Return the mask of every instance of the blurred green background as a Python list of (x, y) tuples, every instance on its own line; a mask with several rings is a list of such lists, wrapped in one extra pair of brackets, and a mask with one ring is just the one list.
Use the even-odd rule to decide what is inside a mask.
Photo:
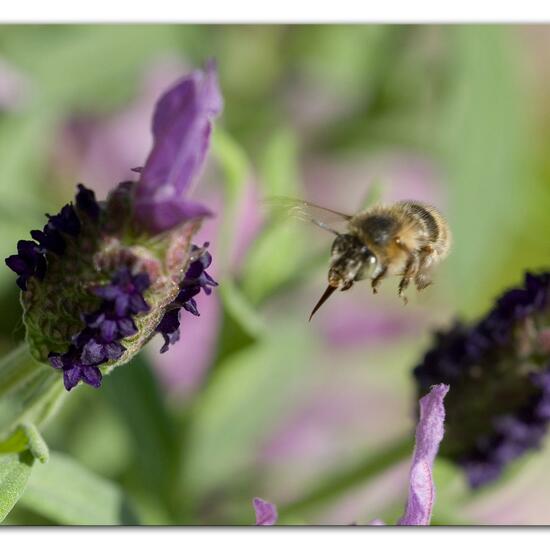
[[(200, 302), (201, 318), (183, 319), (181, 342), (161, 358), (154, 340), (137, 360), (108, 376), (99, 392), (86, 386), (72, 392), (43, 433), (51, 449), (66, 454), (56, 467), (37, 466), (26, 493), (5, 522), (15, 524), (120, 523), (137, 521), (147, 524), (253, 524), (252, 498), (257, 495), (280, 505), (282, 523), (349, 524), (381, 517), (390, 523), (402, 513), (407, 485), (407, 460), (370, 471), (357, 467), (412, 431), (415, 391), (410, 372), (429, 344), (433, 330), (446, 326), (457, 316), (471, 320), (484, 312), (500, 292), (521, 280), (525, 270), (548, 267), (550, 186), (550, 26), (398, 26), (392, 25), (302, 26), (17, 25), (0, 27), (0, 255), (13, 254), (16, 243), (72, 197), (75, 183), (81, 180), (101, 197), (142, 163), (150, 145), (150, 118), (156, 97), (177, 78), (211, 57), (217, 58), (225, 109), (217, 125), (207, 168), (195, 193), (218, 213), (197, 238), (211, 240), (214, 259), (212, 274), (221, 283), (215, 297)], [(387, 202), (408, 198), (434, 203), (448, 218), (455, 238), (451, 255), (435, 275), (435, 284), (420, 296), (411, 290), (406, 308), (397, 297), (397, 281), (387, 279), (376, 297), (365, 283), (331, 299), (310, 324), (306, 319), (325, 286), (330, 237), (311, 226), (271, 219), (262, 207), (261, 198), (273, 195), (299, 196), (341, 211), (356, 212), (371, 191)], [(467, 490), (460, 474), (441, 460), (436, 465), (437, 498), (434, 523), (550, 523), (550, 482), (545, 474), (548, 451), (525, 458), (501, 483), (474, 495)], [(7, 352), (24, 338), (14, 274), (3, 265), (0, 272), (0, 351)], [(67, 479), (64, 490), (54, 480)]]

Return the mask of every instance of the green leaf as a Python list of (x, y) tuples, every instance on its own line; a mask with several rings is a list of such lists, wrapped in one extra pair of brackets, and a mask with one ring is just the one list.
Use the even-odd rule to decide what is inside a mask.
[(6, 437), (21, 424), (30, 423), (41, 425), (55, 412), (67, 393), (64, 389), (61, 375), (49, 366), (35, 361), (31, 356), (26, 345), (24, 343), (0, 360), (0, 438)]
[(175, 27), (154, 25), (74, 25), (55, 28), (56, 32), (47, 34), (48, 29), (41, 29), (32, 33), (25, 33), (23, 29), (6, 37), (3, 44), (5, 55), (29, 77), (34, 85), (36, 103), (41, 107), (47, 106), (49, 111), (88, 107), (111, 108), (127, 98), (135, 88), (137, 78), (145, 63), (169, 48), (176, 49), (178, 40)]
[(225, 279), (219, 289), (220, 294), (225, 308), (246, 332), (250, 336), (254, 338), (260, 337), (266, 332), (267, 328), (264, 322), (252, 305), (231, 279)]
[(21, 497), (29, 479), (34, 461), (34, 458), (30, 452), (26, 451), (19, 454), (12, 454), (0, 456), (0, 523), (4, 519)]
[(102, 391), (103, 396), (108, 400), (127, 427), (130, 435), (137, 464), (139, 481), (141, 485), (154, 492), (161, 498), (166, 497), (174, 490), (173, 481), (178, 462), (179, 444), (175, 424), (165, 405), (157, 381), (142, 353), (125, 366), (112, 372)]
[[(45, 222), (44, 212), (49, 211), (48, 202), (41, 191), (38, 174), (43, 172), (42, 163), (46, 152), (45, 145), (51, 131), (51, 116), (46, 113), (41, 117), (34, 112), (33, 116), (10, 117), (2, 118), (0, 125), (0, 165), (2, 169), (0, 176), (0, 235), (0, 256), (3, 258), (15, 253), (17, 240), (29, 238), (29, 230), (33, 227), (41, 227)], [(0, 272), (0, 286), (15, 285), (15, 273), (4, 267)], [(46, 130), (50, 126), (50, 133)]]
[(186, 455), (182, 457), (186, 462), (186, 486), (192, 494), (201, 493), (232, 481), (248, 471), (255, 458), (258, 445), (276, 424), (291, 396), (295, 396), (309, 371), (309, 365), (305, 359), (312, 342), (289, 321), (285, 327), (270, 327), (270, 338), (258, 341), (244, 350), (232, 355), (218, 366), (202, 396), (190, 413), (188, 442)]
[(133, 516), (123, 493), (116, 485), (87, 470), (67, 456), (53, 452), (47, 464), (36, 464), (29, 479), (26, 491), (21, 499), (20, 504), (62, 525), (121, 525), (136, 524), (136, 520)]
[(0, 442), (0, 454), (19, 453), (28, 449), (33, 457), (44, 463), (48, 461), (49, 455), (49, 450), (47, 445), (34, 424), (28, 423), (24, 423), (17, 428), (8, 438)]
[[(452, 288), (460, 288), (460, 292), (448, 292), (455, 305), (466, 314), (477, 314), (485, 309), (496, 295), (506, 286), (518, 282), (528, 264), (523, 262), (530, 242), (521, 238), (524, 227), (530, 228), (534, 213), (540, 210), (544, 200), (534, 187), (527, 163), (530, 144), (528, 137), (529, 110), (521, 81), (521, 69), (515, 56), (516, 47), (508, 28), (497, 26), (460, 25), (449, 30), (452, 58), (448, 68), (450, 93), (440, 123), (444, 166), (449, 176), (449, 197), (450, 223), (454, 237), (453, 251), (443, 267), (450, 273)], [(507, 257), (512, 261), (506, 266)]]
[[(251, 301), (260, 302), (294, 277), (298, 275), (305, 243), (298, 225), (278, 220), (264, 230), (249, 253), (243, 272), (242, 289)], [(265, 149), (261, 165), (261, 175), (260, 182), (263, 187), (266, 197), (284, 196), (293, 197), (300, 197), (298, 181), (298, 147), (294, 134), (289, 129), (280, 129), (273, 134)]]
[(220, 259), (224, 268), (228, 269), (238, 224), (236, 217), (246, 190), (247, 179), (250, 173), (249, 162), (244, 151), (232, 137), (221, 129), (217, 128), (214, 133), (212, 145), (214, 154), (222, 170), (224, 177), (224, 203), (222, 223), (218, 238), (220, 244), (219, 249), (221, 255)]

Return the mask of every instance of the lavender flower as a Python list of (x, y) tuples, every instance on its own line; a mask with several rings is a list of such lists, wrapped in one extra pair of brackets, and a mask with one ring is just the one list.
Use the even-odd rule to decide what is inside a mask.
[(35, 241), (19, 241), (17, 254), (6, 259), (7, 265), (18, 274), (17, 283), (23, 292), (22, 301), (29, 348), (35, 358), (61, 371), (66, 389), (70, 390), (80, 381), (99, 388), (103, 374), (131, 359), (158, 330), (168, 338), (167, 346), (179, 337), (178, 309), (183, 308), (198, 316), (194, 297), (203, 289), (207, 295), (216, 284), (205, 271), (212, 257), (202, 249), (191, 245), (191, 240), (207, 210), (203, 205), (186, 202), (183, 195), (197, 174), (206, 154), (211, 126), (210, 118), (222, 108), (214, 64), (209, 64), (205, 74), (199, 71), (182, 80), (162, 96), (157, 105), (153, 119), (154, 147), (141, 171), (140, 182), (123, 182), (111, 191), (106, 201), (98, 202), (93, 191), (79, 183), (75, 202), (64, 206), (58, 214), (50, 215), (43, 229), (30, 232)]
[(255, 511), (256, 519), (255, 526), (271, 526), (277, 523), (278, 515), (276, 506), (271, 503), (260, 498), (253, 498), (253, 506)]
[(194, 298), (202, 289), (206, 295), (211, 295), (211, 287), (217, 286), (217, 282), (212, 279), (206, 271), (212, 261), (212, 256), (205, 250), (210, 243), (204, 243), (202, 249), (194, 245), (191, 250), (191, 262), (185, 275), (179, 286), (180, 290), (173, 302), (167, 307), (167, 311), (156, 329), (163, 337), (165, 342), (160, 351), (162, 353), (168, 352), (169, 347), (177, 342), (180, 336), (180, 312), (182, 308), (196, 316), (200, 315)]
[(46, 262), (40, 247), (33, 241), (20, 240), (17, 244), (18, 253), (9, 257), (5, 260), (7, 266), (19, 275), (16, 281), (21, 290), (26, 291), (29, 279), (34, 276), (40, 280), (44, 278), (46, 271)]
[(447, 436), (440, 452), (464, 468), (471, 487), (478, 487), (497, 479), (508, 464), (528, 451), (539, 447), (547, 430), (550, 417), (550, 349), (545, 342), (549, 316), (550, 272), (534, 275), (527, 272), (523, 287), (510, 290), (504, 293), (485, 317), (471, 327), (458, 322), (446, 332), (437, 332), (434, 344), (413, 372), (421, 393), (434, 382), (450, 383), (454, 388), (447, 407)]
[(212, 127), (212, 119), (221, 112), (223, 102), (218, 86), (215, 66), (214, 62), (208, 62), (205, 72), (197, 71), (180, 81), (159, 100), (153, 120), (154, 146), (141, 172), (141, 176), (136, 188), (135, 209), (137, 221), (151, 233), (162, 232), (188, 220), (211, 214), (203, 205), (190, 201), (183, 196), (189, 191), (200, 172), (208, 149)]
[[(443, 403), (445, 397), (450, 388), (444, 384), (440, 384), (432, 387), (428, 394), (420, 399), (420, 414), (416, 430), (415, 445), (409, 479), (409, 490), (404, 516), (398, 521), (398, 525), (411, 526), (420, 526), (429, 525), (435, 497), (435, 490), (432, 473), (433, 465), (444, 434), (445, 409)], [(253, 503), (256, 515), (256, 525), (273, 525), (277, 520), (277, 511), (276, 506), (259, 498), (254, 498)], [(385, 525), (381, 520), (377, 519), (372, 521), (369, 525)]]
[(435, 494), (432, 473), (432, 469), (444, 431), (445, 410), (443, 404), (444, 398), (449, 390), (449, 386), (441, 384), (432, 387), (430, 393), (420, 399), (420, 416), (416, 431), (416, 442), (409, 479), (409, 491), (405, 513), (398, 523), (400, 525), (428, 525), (430, 521)]

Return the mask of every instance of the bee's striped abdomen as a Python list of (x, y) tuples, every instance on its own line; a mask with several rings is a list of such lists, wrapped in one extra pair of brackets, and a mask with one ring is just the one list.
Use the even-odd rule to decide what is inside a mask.
[(440, 233), (438, 224), (434, 216), (427, 207), (418, 203), (407, 203), (408, 208), (410, 209), (411, 213), (422, 225), (428, 238), (432, 242), (437, 242)]
[(418, 224), (422, 229), (426, 240), (436, 251), (439, 255), (445, 255), (448, 250), (450, 243), (450, 235), (446, 221), (434, 207), (416, 202), (405, 201), (401, 203), (402, 207)]

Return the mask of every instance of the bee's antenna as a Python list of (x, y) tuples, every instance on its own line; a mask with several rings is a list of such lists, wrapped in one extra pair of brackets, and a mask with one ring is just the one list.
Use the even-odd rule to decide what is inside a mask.
[(312, 317), (337, 288), (337, 287), (329, 285), (315, 306), (309, 317), (309, 321), (311, 321)]

